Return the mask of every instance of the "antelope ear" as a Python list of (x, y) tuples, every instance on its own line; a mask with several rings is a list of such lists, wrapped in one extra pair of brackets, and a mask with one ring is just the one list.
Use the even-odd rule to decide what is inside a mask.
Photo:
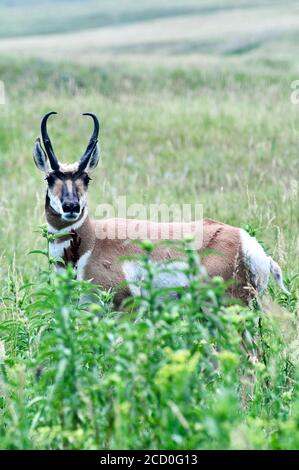
[(97, 143), (92, 153), (86, 166), (85, 171), (88, 173), (92, 172), (96, 167), (98, 164), (100, 157), (100, 147), (98, 143)]
[(38, 169), (46, 173), (50, 173), (51, 169), (47, 156), (43, 149), (41, 145), (40, 139), (39, 138), (34, 142), (33, 157), (34, 161)]

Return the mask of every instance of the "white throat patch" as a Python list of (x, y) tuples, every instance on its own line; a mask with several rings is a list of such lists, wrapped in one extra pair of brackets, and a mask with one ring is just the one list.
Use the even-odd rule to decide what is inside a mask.
[(64, 249), (65, 249), (69, 248), (70, 244), (70, 240), (68, 240), (61, 242), (57, 241), (51, 242), (49, 245), (49, 250), (51, 257), (57, 258), (58, 257), (63, 258), (64, 254)]

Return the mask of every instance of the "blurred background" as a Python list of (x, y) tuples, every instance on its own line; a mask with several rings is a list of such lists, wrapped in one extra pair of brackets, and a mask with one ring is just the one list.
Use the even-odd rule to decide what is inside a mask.
[(290, 102), (291, 82), (299, 78), (298, 49), (299, 27), (299, 6), (297, 1), (253, 0), (156, 0), (76, 1), (0, 0), (0, 78), (5, 88), (5, 104), (0, 106), (0, 252), (2, 273), (15, 258), (19, 267), (29, 272), (35, 262), (25, 254), (39, 241), (34, 229), (43, 222), (44, 181), (32, 162), (32, 145), (39, 132), (40, 120), (44, 112), (55, 110), (60, 113), (48, 125), (58, 157), (63, 161), (74, 161), (80, 157), (90, 133), (90, 123), (80, 115), (87, 111), (95, 112), (101, 120), (102, 165), (95, 173), (90, 188), (90, 204), (94, 215), (99, 202), (113, 202), (118, 195), (127, 195), (128, 202), (203, 203), (205, 216), (219, 219), (232, 224), (251, 227), (281, 264), (292, 272), (297, 269), (298, 241), (298, 107)]
[(244, 60), (251, 58), (287, 61), (296, 49), (299, 22), (298, 9), (298, 2), (289, 0), (283, 2), (272, 0), (183, 0), (142, 0), (137, 2), (133, 0), (117, 0), (113, 2), (106, 0), (61, 0), (44, 1), (32, 0), (2, 0), (1, 5), (1, 50), (33, 55), (40, 57), (70, 59), (86, 63), (99, 64), (103, 58), (129, 58), (134, 61), (154, 59), (162, 61), (174, 57), (198, 59), (202, 56), (226, 57), (244, 56)]

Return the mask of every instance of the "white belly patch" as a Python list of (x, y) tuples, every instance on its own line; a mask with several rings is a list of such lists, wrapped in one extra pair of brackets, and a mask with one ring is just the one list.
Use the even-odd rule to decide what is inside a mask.
[(77, 280), (82, 280), (84, 279), (85, 269), (90, 257), (92, 251), (90, 250), (88, 250), (80, 257), (77, 263)]
[[(153, 281), (153, 286), (158, 289), (161, 288), (169, 288), (186, 287), (188, 284), (188, 279), (185, 272), (188, 266), (187, 263), (179, 261), (172, 261), (174, 262), (161, 263), (157, 263), (157, 274)], [(146, 289), (144, 285), (147, 275), (144, 269), (138, 261), (125, 261), (122, 266), (125, 278), (131, 292), (132, 296), (146, 295)], [(175, 293), (169, 295), (173, 296)]]

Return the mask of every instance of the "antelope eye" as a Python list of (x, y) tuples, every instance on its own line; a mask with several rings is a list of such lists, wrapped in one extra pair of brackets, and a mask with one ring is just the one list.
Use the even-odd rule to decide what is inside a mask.
[(52, 186), (53, 185), (55, 180), (54, 176), (50, 174), (51, 175), (49, 175), (45, 178), (49, 186)]
[(83, 181), (86, 186), (88, 186), (89, 183), (91, 179), (87, 173), (86, 173), (82, 175)]

